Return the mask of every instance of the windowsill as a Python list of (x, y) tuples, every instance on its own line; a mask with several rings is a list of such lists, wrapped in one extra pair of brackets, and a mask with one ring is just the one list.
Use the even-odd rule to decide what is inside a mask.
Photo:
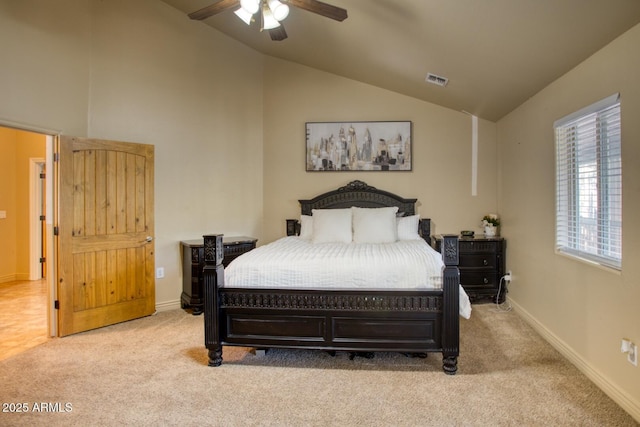
[(576, 255), (563, 252), (556, 250), (554, 252), (558, 255), (571, 260), (592, 266), (599, 269), (615, 274), (620, 276), (622, 272), (621, 269), (616, 268), (603, 265), (595, 261), (590, 260)]

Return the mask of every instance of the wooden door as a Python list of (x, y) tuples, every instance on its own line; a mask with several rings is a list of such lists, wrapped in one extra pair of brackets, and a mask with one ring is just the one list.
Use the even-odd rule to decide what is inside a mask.
[(71, 137), (60, 137), (58, 150), (59, 158), (56, 164), (58, 174), (57, 189), (58, 207), (57, 268), (58, 335), (63, 336), (149, 315), (155, 311), (154, 249), (153, 237), (154, 229), (154, 147), (150, 145)]

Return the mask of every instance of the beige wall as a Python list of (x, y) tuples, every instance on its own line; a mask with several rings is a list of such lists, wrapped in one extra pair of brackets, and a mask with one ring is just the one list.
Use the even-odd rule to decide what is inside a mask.
[[(639, 420), (640, 418), (640, 369), (631, 365), (620, 351), (621, 339), (627, 337), (640, 345), (640, 262), (640, 196), (640, 80), (637, 75), (640, 70), (640, 26), (636, 26), (501, 120), (497, 123), (499, 148), (501, 157), (500, 202), (503, 221), (502, 232), (508, 239), (508, 266), (513, 272), (514, 279), (510, 287), (510, 295), (520, 310), (549, 339)], [(623, 273), (604, 270), (554, 253), (555, 199), (555, 169), (553, 121), (616, 92), (621, 93), (623, 169)]]
[[(471, 117), (465, 114), (293, 63), (273, 58), (266, 58), (265, 64), (264, 161), (264, 199), (265, 241), (271, 241), (285, 234), (285, 218), (298, 218), (300, 213), (297, 199), (313, 197), (322, 192), (331, 190), (357, 179), (379, 188), (397, 193), (405, 197), (418, 198), (418, 212), (424, 217), (432, 218), (436, 233), (456, 233), (464, 229), (474, 229), (480, 232), (479, 225), (483, 214), (497, 211), (497, 170), (495, 134), (495, 123), (479, 120), (479, 155), (478, 196), (471, 196), (471, 138)], [(361, 121), (408, 120), (413, 122), (413, 172), (305, 172), (305, 121)]]
[(92, 0), (62, 0), (58, 1), (28, 0), (20, 1), (0, 0), (0, 54), (3, 59), (0, 69), (0, 91), (2, 98), (0, 105), (0, 119), (46, 129), (59, 130), (71, 135), (85, 135), (87, 130), (87, 103), (90, 73), (89, 43), (91, 39), (91, 16), (90, 12)]
[(60, 0), (53, 2), (46, 0), (0, 0), (0, 54), (4, 60), (0, 72), (0, 123), (21, 124), (29, 128), (59, 130), (65, 134), (155, 144), (155, 203), (156, 265), (165, 267), (165, 278), (156, 280), (156, 300), (159, 307), (177, 304), (182, 290), (179, 240), (201, 237), (203, 233), (248, 234), (261, 238), (262, 204), (262, 56), (201, 23), (189, 20), (184, 14), (157, 0)]

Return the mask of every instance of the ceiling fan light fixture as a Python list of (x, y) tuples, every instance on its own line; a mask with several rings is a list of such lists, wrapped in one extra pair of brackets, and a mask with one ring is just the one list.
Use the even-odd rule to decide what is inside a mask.
[(274, 18), (278, 21), (282, 21), (288, 16), (289, 12), (289, 6), (283, 3), (278, 0), (268, 0), (268, 4), (269, 8), (273, 14)]
[(258, 12), (260, 8), (260, 0), (241, 0), (240, 5), (241, 3), (241, 8), (245, 10), (248, 13), (252, 15)]
[(234, 13), (243, 21), (248, 25), (250, 25), (252, 21), (253, 17), (253, 15), (245, 9), (241, 7), (241, 8), (235, 11)]
[(216, 0), (214, 3), (188, 14), (189, 18), (195, 20), (203, 20), (226, 11), (233, 10), (237, 17), (250, 27), (256, 20), (260, 20), (260, 31), (267, 30), (272, 41), (284, 41), (288, 36), (283, 26), (279, 23), (288, 17), (291, 6), (301, 9), (341, 22), (347, 18), (347, 13), (345, 9), (327, 4), (320, 0)]
[(264, 30), (268, 30), (276, 28), (280, 26), (280, 23), (276, 19), (273, 14), (271, 10), (266, 4), (263, 10), (263, 24), (262, 29)]

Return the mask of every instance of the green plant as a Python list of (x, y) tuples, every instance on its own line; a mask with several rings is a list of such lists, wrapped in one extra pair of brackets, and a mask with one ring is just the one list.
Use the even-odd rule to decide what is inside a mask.
[(495, 214), (488, 214), (483, 217), (482, 222), (482, 226), (486, 226), (490, 225), (494, 226), (498, 226), (500, 225), (500, 221), (499, 217)]

